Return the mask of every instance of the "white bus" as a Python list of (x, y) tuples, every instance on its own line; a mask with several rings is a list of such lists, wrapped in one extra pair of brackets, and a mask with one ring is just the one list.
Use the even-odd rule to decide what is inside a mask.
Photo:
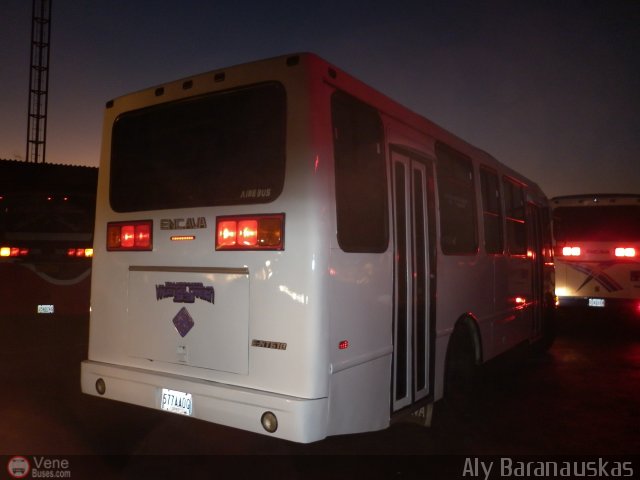
[(82, 388), (85, 393), (191, 416), (213, 422), (303, 443), (334, 435), (387, 428), (391, 419), (443, 398), (447, 370), (451, 379), (515, 346), (545, 340), (546, 320), (555, 309), (548, 201), (537, 185), (470, 145), (314, 55), (305, 52), (210, 72), (124, 96), (106, 104), (98, 192), (92, 282), (89, 355), (82, 365)]
[(556, 290), (559, 306), (589, 307), (598, 309), (611, 307), (640, 312), (640, 195), (610, 194), (591, 194), (556, 197), (552, 199), (553, 219), (553, 229), (555, 244)]

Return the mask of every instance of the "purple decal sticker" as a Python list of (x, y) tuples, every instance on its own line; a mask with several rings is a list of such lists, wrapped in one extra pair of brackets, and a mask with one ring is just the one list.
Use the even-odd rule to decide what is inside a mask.
[(211, 286), (205, 286), (200, 282), (167, 282), (164, 284), (156, 285), (156, 299), (159, 300), (166, 298), (172, 298), (174, 303), (194, 303), (196, 298), (214, 304), (214, 288)]
[(181, 336), (181, 337), (185, 337), (194, 325), (194, 321), (184, 306), (183, 306), (173, 319), (173, 323), (176, 329)]

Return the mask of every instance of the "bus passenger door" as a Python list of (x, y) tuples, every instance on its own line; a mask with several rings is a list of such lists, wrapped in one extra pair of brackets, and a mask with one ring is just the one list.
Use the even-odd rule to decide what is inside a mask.
[(431, 394), (433, 373), (433, 326), (435, 307), (435, 272), (431, 267), (435, 265), (435, 245), (433, 167), (431, 162), (410, 154), (392, 151), (393, 211), (394, 267), (394, 301), (393, 340), (394, 344), (392, 394), (392, 411), (397, 411)]

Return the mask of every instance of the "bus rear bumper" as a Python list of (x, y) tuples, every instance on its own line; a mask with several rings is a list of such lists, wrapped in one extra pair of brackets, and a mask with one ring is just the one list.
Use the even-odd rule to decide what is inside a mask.
[[(83, 393), (159, 410), (161, 406), (162, 389), (164, 388), (192, 394), (192, 417), (219, 424), (302, 443), (307, 443), (323, 439), (327, 436), (328, 398), (307, 399), (277, 394), (188, 377), (87, 360), (81, 363), (81, 387)], [(277, 417), (277, 430), (269, 434), (261, 424), (261, 418), (267, 412), (271, 412)], [(102, 395), (97, 392), (96, 383), (99, 379), (103, 380), (105, 388)]]

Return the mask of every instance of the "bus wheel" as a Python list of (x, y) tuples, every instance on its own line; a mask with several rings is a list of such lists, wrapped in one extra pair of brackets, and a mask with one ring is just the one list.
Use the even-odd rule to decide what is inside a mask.
[(473, 333), (470, 327), (461, 321), (456, 326), (452, 334), (447, 351), (445, 370), (444, 398), (447, 406), (459, 414), (468, 415), (477, 393), (479, 382), (479, 370)]

